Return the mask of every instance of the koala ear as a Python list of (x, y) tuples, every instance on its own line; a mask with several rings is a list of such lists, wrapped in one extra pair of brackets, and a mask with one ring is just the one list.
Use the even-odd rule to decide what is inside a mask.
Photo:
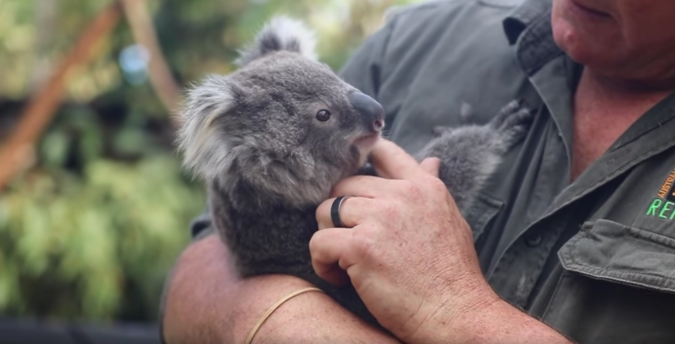
[(233, 85), (227, 77), (221, 76), (210, 76), (201, 84), (189, 90), (185, 106), (179, 117), (180, 126), (177, 135), (177, 141), (179, 149), (184, 155), (183, 160), (185, 167), (206, 180), (212, 180), (226, 168), (230, 159), (229, 153), (231, 145), (223, 134), (217, 131), (213, 121), (233, 110), (236, 106), (235, 95)]
[(309, 30), (303, 23), (283, 16), (279, 16), (274, 18), (260, 31), (252, 44), (247, 48), (239, 52), (241, 55), (237, 62), (238, 65), (243, 66), (254, 60), (276, 51), (286, 51), (297, 52), (310, 59), (317, 60), (315, 49), (316, 41), (313, 31)]

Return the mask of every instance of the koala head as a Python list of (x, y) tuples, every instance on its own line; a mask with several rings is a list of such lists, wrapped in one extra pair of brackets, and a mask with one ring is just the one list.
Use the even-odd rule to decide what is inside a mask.
[(299, 207), (318, 203), (327, 198), (331, 189), (340, 179), (353, 174), (366, 163), (367, 156), (377, 140), (384, 125), (384, 111), (380, 104), (343, 81), (327, 66), (315, 59), (313, 35), (298, 22), (283, 17), (275, 19), (263, 28), (251, 46), (241, 52), (240, 68), (228, 76), (210, 76), (189, 91), (186, 105), (180, 116), (179, 145), (184, 154), (184, 165), (208, 182), (215, 182), (222, 188), (233, 189), (237, 183), (244, 183), (257, 197), (283, 201)]

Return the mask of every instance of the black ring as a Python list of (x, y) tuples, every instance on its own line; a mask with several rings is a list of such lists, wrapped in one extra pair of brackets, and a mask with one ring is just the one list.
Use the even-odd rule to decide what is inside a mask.
[(340, 214), (339, 212), (342, 202), (347, 198), (351, 196), (341, 196), (336, 198), (332, 204), (331, 209), (331, 219), (335, 227), (345, 227), (340, 218)]

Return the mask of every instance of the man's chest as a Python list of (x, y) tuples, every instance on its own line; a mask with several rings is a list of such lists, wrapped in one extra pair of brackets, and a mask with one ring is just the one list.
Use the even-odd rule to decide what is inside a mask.
[(632, 116), (611, 116), (611, 114), (605, 115), (594, 113), (576, 113), (573, 117), (572, 163), (571, 174), (573, 180), (577, 178), (594, 161), (604, 154), (616, 140), (642, 113)]
[[(655, 103), (642, 101), (628, 102), (627, 106), (608, 104), (600, 104), (597, 99), (586, 99), (590, 96), (578, 93), (588, 88), (580, 84), (574, 99), (572, 122), (573, 138), (571, 142), (572, 148), (572, 166), (571, 170), (572, 180), (576, 179), (593, 162), (602, 156), (623, 133), (627, 131), (629, 127), (652, 107)], [(661, 98), (652, 100), (656, 102), (664, 98), (667, 94)]]
[[(537, 123), (534, 131), (520, 149), (512, 154), (484, 192), (487, 201), (482, 210), (497, 208), (490, 220), (479, 223), (477, 247), (488, 281), (503, 298), (523, 308), (579, 342), (610, 343), (641, 343), (646, 338), (655, 343), (675, 342), (675, 333), (665, 323), (675, 321), (674, 312), (665, 310), (675, 308), (675, 155), (672, 140), (658, 134), (651, 136), (628, 136), (627, 144), (614, 146), (585, 172), (575, 184), (567, 185), (569, 164), (565, 156), (565, 148), (552, 124)], [(635, 331), (650, 331), (650, 337)]]

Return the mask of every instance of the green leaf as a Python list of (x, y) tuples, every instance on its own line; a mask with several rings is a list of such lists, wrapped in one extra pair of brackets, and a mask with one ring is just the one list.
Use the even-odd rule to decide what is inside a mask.
[(43, 159), (45, 165), (56, 166), (61, 166), (67, 157), (69, 141), (70, 141), (67, 135), (62, 131), (54, 131), (47, 134), (42, 140), (41, 151)]

